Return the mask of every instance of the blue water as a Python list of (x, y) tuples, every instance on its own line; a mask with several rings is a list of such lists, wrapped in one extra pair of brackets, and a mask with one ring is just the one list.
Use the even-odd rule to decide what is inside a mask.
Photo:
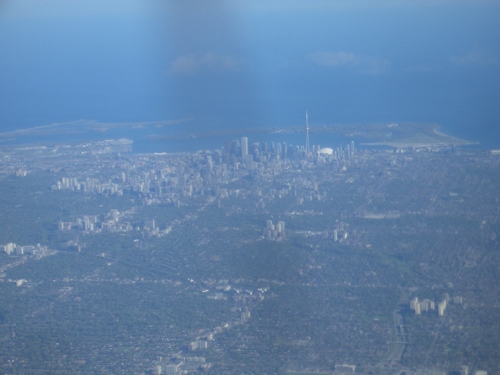
[[(230, 134), (223, 133), (221, 134), (199, 133), (195, 136), (186, 137), (190, 129), (183, 129), (181, 125), (177, 126), (165, 127), (146, 126), (142, 128), (135, 128), (128, 126), (122, 128), (110, 129), (104, 132), (96, 131), (75, 131), (73, 126), (71, 132), (64, 132), (52, 134), (30, 134), (18, 136), (5, 143), (10, 144), (29, 144), (46, 143), (51, 144), (70, 143), (77, 143), (82, 141), (127, 138), (134, 141), (132, 151), (136, 153), (169, 152), (193, 152), (201, 150), (211, 150), (222, 149), (228, 141), (239, 139), (244, 136), (249, 138), (249, 144), (267, 142), (270, 146), (271, 142), (291, 145), (305, 146), (305, 132), (300, 133), (271, 133), (263, 129), (248, 129), (242, 128), (237, 131), (233, 128)], [(356, 138), (348, 138), (331, 134), (318, 134), (310, 132), (310, 145), (335, 148), (355, 141), (358, 145), (360, 140)], [(194, 125), (186, 127), (193, 129), (198, 126)], [(169, 138), (173, 136), (180, 136), (180, 138)], [(224, 131), (229, 129), (220, 128)]]
[[(194, 151), (222, 147), (225, 139), (243, 136), (244, 129), (304, 126), (304, 111), (309, 110), (310, 126), (360, 123), (422, 122), (438, 124), (444, 133), (480, 143), (480, 148), (500, 148), (500, 29), (495, 15), (499, 14), (500, 5), (447, 4), (431, 6), (360, 7), (351, 9), (318, 10), (314, 9), (252, 11), (218, 4), (212, 12), (203, 13), (191, 9), (160, 8), (156, 15), (79, 17), (80, 16), (52, 17), (0, 18), (0, 132), (89, 118), (100, 122), (140, 122), (193, 118), (194, 120), (163, 129), (109, 131), (17, 139), (18, 142), (129, 137), (135, 141), (135, 151)], [(148, 136), (232, 130), (235, 136), (204, 137), (185, 141), (149, 140)], [(313, 59), (320, 52), (346, 52), (354, 56), (351, 61), (338, 66), (319, 66)], [(198, 65), (189, 75), (171, 70), (178, 56), (191, 56)], [(270, 141), (263, 133), (249, 135), (250, 141)], [(334, 147), (335, 144), (326, 144), (311, 134), (311, 143)], [(288, 143), (304, 144), (290, 135)], [(326, 143), (344, 142), (341, 139), (327, 139)]]

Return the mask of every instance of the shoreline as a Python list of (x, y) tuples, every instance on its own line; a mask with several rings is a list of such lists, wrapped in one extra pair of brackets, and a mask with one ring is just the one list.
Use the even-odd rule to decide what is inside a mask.
[[(220, 129), (220, 128), (200, 130), (173, 132), (158, 129), (186, 123), (194, 120), (192, 117), (183, 119), (142, 122), (118, 123), (106, 123), (93, 120), (78, 120), (69, 122), (46, 125), (6, 132), (0, 132), (0, 142), (2, 146), (13, 144), (31, 144), (35, 136), (39, 142), (44, 137), (51, 137), (50, 142), (74, 142), (114, 138), (129, 138), (140, 144), (151, 141), (156, 143), (169, 142), (193, 142), (203, 149), (202, 141), (217, 138), (236, 138), (240, 136), (260, 135), (260, 137), (295, 137), (294, 142), (299, 141), (298, 137), (305, 133), (305, 128), (296, 126), (286, 127), (232, 128)], [(310, 133), (313, 138), (320, 138), (326, 142), (326, 138), (334, 137), (355, 139), (360, 146), (403, 148), (423, 148), (479, 145), (481, 143), (464, 140), (441, 132), (436, 124), (399, 123), (401, 124), (363, 124), (319, 126), (311, 128)]]
[(434, 128), (431, 133), (437, 138), (432, 138), (432, 135), (424, 133), (414, 135), (414, 139), (405, 139), (390, 141), (360, 143), (360, 145), (369, 146), (387, 146), (397, 148), (415, 148), (438, 147), (463, 146), (479, 145), (481, 143), (466, 140), (446, 134)]

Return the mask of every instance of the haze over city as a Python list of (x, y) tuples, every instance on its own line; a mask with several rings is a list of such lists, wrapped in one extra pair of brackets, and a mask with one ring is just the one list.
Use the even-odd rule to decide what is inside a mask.
[(309, 0), (231, 1), (47, 0), (3, 0), (0, 9), (0, 374), (132, 374), (427, 375), (489, 375), (500, 373), (500, 221), (500, 30), (498, 1)]

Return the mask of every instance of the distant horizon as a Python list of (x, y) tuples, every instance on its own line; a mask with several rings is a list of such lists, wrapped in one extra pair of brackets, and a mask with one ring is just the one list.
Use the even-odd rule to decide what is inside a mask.
[(309, 111), (311, 128), (320, 124), (348, 124), (398, 122), (437, 123), (445, 133), (480, 143), (485, 148), (500, 148), (500, 46), (493, 41), (500, 40), (499, 2), (477, 1), (370, 2), (363, 0), (348, 2), (315, 0), (284, 2), (279, 0), (247, 2), (218, 0), (207, 4), (199, 0), (182, 2), (154, 0), (145, 4), (136, 0), (73, 2), (50, 0), (41, 6), (34, 0), (5, 1), (0, 8), (0, 82), (0, 132), (85, 119), (95, 119), (101, 122), (135, 122), (193, 118), (193, 131), (273, 126), (302, 125), (305, 109)]

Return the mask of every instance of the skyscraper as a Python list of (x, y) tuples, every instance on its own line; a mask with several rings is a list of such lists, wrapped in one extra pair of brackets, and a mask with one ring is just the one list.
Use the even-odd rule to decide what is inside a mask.
[(242, 137), (241, 140), (241, 155), (243, 159), (247, 157), (248, 153), (248, 138), (246, 137)]
[(279, 221), (277, 227), (278, 232), (284, 232), (285, 230), (285, 225), (284, 221)]
[(306, 142), (305, 149), (306, 155), (308, 155), (310, 151), (309, 142), (309, 131), (308, 118), (308, 114), (306, 109)]

